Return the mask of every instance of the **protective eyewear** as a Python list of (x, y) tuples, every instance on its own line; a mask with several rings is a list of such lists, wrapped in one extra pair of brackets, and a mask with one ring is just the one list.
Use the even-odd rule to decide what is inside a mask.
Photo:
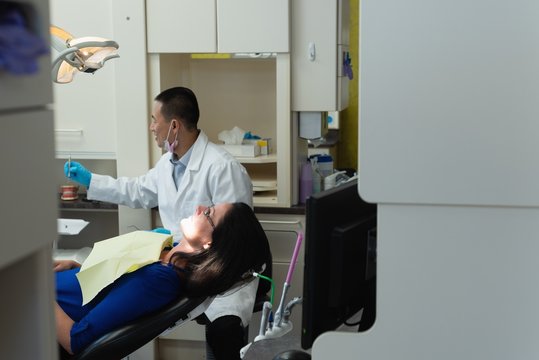
[(203, 214), (206, 218), (212, 227), (214, 229), (215, 229), (215, 225), (213, 221), (210, 216), (211, 210), (214, 206), (213, 204), (211, 205), (203, 211)]

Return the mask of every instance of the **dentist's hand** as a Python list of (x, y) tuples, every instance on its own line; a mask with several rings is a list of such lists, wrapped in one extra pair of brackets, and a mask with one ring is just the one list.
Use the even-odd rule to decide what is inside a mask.
[(64, 170), (65, 176), (72, 180), (77, 182), (87, 187), (89, 187), (92, 175), (90, 171), (89, 171), (83, 166), (79, 163), (75, 161), (71, 161), (71, 167), (69, 167), (69, 162), (64, 163)]
[(150, 231), (153, 232), (157, 233), (170, 235), (171, 233), (171, 231), (167, 229), (163, 228), (155, 228)]

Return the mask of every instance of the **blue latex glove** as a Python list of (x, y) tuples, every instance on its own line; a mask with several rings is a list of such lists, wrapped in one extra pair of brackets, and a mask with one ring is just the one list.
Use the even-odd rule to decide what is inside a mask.
[[(92, 175), (90, 171), (89, 171), (83, 166), (79, 163), (75, 161), (68, 162), (64, 163), (64, 170), (65, 176), (72, 180), (77, 182), (87, 187), (89, 187)], [(71, 167), (69, 169), (69, 163), (71, 163)]]
[(150, 231), (155, 232), (157, 233), (170, 235), (171, 234), (170, 230), (163, 228), (155, 228)]

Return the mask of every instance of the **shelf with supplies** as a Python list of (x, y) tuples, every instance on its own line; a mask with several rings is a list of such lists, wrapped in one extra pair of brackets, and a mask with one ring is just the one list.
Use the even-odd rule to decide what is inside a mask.
[(277, 192), (276, 190), (274, 191), (255, 192), (253, 196), (253, 202), (254, 206), (269, 206), (273, 205), (277, 206)]
[(199, 126), (215, 144), (221, 144), (220, 134), (236, 127), (260, 137), (260, 140), (270, 139), (269, 154), (265, 154), (261, 148), (259, 156), (256, 149), (239, 149), (231, 145), (229, 150), (245, 167), (255, 187), (254, 205), (280, 206), (287, 207), (292, 206), (292, 173), (296, 157), (292, 155), (293, 123), (291, 116), (289, 99), (290, 89), (290, 57), (288, 53), (277, 53), (275, 57), (264, 59), (218, 59), (210, 58), (200, 59), (193, 57), (188, 53), (151, 53), (149, 56), (151, 93), (158, 93), (167, 87), (179, 85), (196, 89), (199, 105), (204, 114), (199, 121)]
[(276, 205), (278, 200), (277, 193), (278, 193), (277, 172), (276, 168), (277, 160), (277, 155), (274, 153), (268, 155), (248, 156), (235, 156), (235, 158), (245, 166), (251, 178), (253, 186), (253, 201), (255, 205), (263, 204)]
[(277, 162), (277, 158), (276, 154), (271, 154), (265, 155), (261, 155), (254, 157), (245, 157), (235, 156), (235, 158), (243, 164), (249, 164), (270, 163), (275, 163)]
[(274, 154), (265, 156), (259, 156), (255, 158), (247, 158), (250, 160), (254, 160), (259, 157), (263, 158), (258, 161), (243, 161), (244, 158), (237, 158), (245, 167), (251, 179), (253, 186), (253, 201), (255, 205), (262, 204), (277, 205), (278, 199), (278, 190), (277, 167), (276, 155)]

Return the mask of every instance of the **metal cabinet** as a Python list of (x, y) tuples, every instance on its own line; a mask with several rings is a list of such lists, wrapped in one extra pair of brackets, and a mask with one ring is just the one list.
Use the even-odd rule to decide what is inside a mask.
[[(54, 292), (51, 258), (52, 243), (57, 235), (55, 207), (54, 182), (49, 172), (54, 162), (53, 114), (50, 108), (52, 97), (50, 74), (50, 56), (43, 55), (36, 58), (37, 72), (15, 75), (12, 69), (2, 68), (0, 72), (0, 150), (2, 154), (2, 187), (0, 194), (3, 202), (0, 206), (2, 233), (0, 244), (0, 285), (3, 290), (0, 312), (0, 331), (3, 335), (0, 339), (1, 358), (12, 359), (37, 359), (50, 360), (58, 358), (53, 312)], [(49, 16), (48, 1), (36, 0), (18, 1), (2, 1), (2, 16), (12, 11), (25, 20), (24, 26), (29, 35), (39, 36), (48, 49), (48, 30)], [(23, 36), (12, 44), (16, 49), (3, 45), (1, 53), (8, 56), (13, 52), (25, 52)]]

